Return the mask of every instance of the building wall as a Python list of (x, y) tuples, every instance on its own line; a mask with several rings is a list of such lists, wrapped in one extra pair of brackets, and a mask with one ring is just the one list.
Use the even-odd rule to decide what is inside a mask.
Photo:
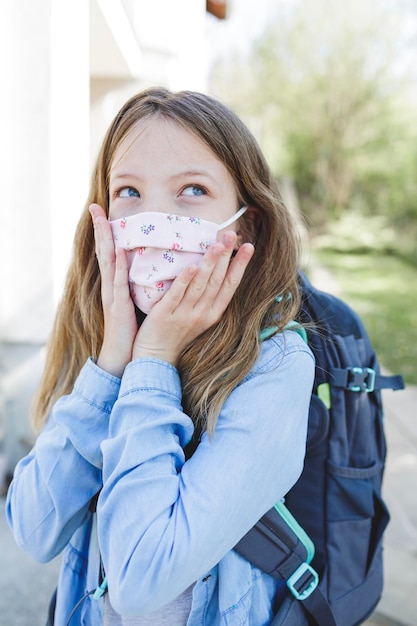
[(154, 0), (150, 3), (139, 0), (73, 0), (69, 3), (59, 3), (52, 0), (3, 0), (0, 6), (0, 77), (2, 88), (0, 103), (0, 181), (2, 190), (0, 244), (0, 490), (5, 471), (9, 472), (34, 441), (28, 419), (29, 404), (41, 374), (45, 346), (62, 289), (71, 251), (74, 230), (87, 196), (91, 167), (106, 128), (122, 103), (135, 92), (149, 85), (161, 84), (173, 89), (194, 89), (205, 91), (207, 87), (207, 61), (205, 45), (206, 0)]

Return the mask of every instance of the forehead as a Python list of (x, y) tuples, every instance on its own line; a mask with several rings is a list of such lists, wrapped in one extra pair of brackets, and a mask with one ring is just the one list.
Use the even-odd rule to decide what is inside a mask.
[(183, 159), (186, 157), (199, 160), (215, 160), (221, 165), (221, 163), (210, 147), (194, 133), (176, 122), (166, 118), (156, 116), (144, 119), (138, 122), (129, 130), (116, 149), (112, 159), (111, 170), (120, 162), (132, 158), (137, 159), (138, 157), (144, 160), (148, 157), (173, 158)]
[(118, 179), (129, 175), (140, 179), (144, 182), (149, 181), (157, 184), (187, 176), (204, 176), (208, 180), (215, 181), (215, 187), (223, 193), (232, 190), (236, 193), (236, 184), (234, 176), (206, 143), (190, 130), (183, 127), (180, 123), (159, 116), (155, 116), (140, 121), (132, 127), (124, 138), (115, 152), (110, 168), (109, 184)]

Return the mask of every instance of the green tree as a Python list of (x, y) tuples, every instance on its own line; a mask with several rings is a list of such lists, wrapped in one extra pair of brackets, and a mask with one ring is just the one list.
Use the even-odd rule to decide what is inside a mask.
[[(406, 89), (409, 76), (406, 71), (404, 47), (409, 27), (407, 9), (387, 0), (368, 3), (358, 0), (340, 3), (329, 0), (301, 0), (285, 10), (279, 10), (264, 34), (255, 44), (249, 56), (217, 68), (213, 78), (216, 88), (246, 120), (259, 139), (277, 176), (288, 175), (293, 179), (300, 199), (300, 205), (309, 223), (318, 228), (352, 208), (375, 214), (384, 213), (399, 224), (417, 220), (417, 204), (415, 190), (415, 168), (417, 161), (414, 112), (410, 102), (415, 103)], [(415, 40), (406, 41), (415, 48)]]

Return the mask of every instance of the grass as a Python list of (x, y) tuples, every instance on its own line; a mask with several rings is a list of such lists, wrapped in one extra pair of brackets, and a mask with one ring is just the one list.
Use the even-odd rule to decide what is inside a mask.
[(381, 364), (393, 373), (401, 373), (408, 384), (417, 384), (417, 269), (395, 257), (379, 252), (363, 254), (325, 249), (314, 249), (314, 257), (330, 271), (339, 285), (344, 298), (361, 316)]

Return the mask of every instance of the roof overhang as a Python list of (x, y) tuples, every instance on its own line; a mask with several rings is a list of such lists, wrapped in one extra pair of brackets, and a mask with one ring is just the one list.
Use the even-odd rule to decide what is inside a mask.
[(206, 0), (206, 8), (207, 12), (213, 15), (219, 19), (225, 19), (227, 16), (227, 0)]

